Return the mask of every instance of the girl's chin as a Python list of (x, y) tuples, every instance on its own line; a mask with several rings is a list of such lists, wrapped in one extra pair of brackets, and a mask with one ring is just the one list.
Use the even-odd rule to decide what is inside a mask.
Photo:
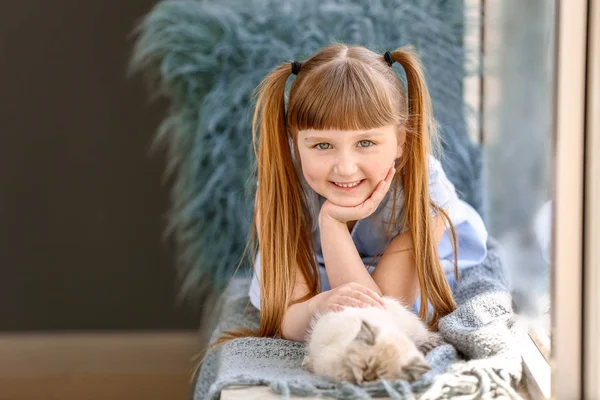
[(356, 198), (352, 198), (347, 195), (333, 194), (332, 196), (330, 193), (330, 196), (326, 198), (331, 202), (339, 206), (344, 207), (354, 207), (359, 205), (363, 203), (366, 199), (360, 198), (361, 199)]
[(354, 203), (348, 203), (346, 202), (341, 204), (335, 203), (335, 204), (341, 207), (355, 207), (360, 205), (362, 203), (358, 203), (352, 202)]

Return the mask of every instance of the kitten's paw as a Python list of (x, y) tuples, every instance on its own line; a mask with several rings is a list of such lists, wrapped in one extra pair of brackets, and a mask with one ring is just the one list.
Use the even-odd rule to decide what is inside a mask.
[(423, 375), (431, 370), (431, 367), (423, 357), (415, 357), (411, 362), (411, 363), (404, 368), (404, 372), (407, 376), (409, 381), (419, 380)]
[(309, 372), (314, 372), (312, 361), (308, 355), (303, 359), (302, 366), (303, 368)]
[(440, 334), (436, 332), (437, 333), (431, 333), (427, 339), (427, 340), (423, 342), (418, 345), (418, 348), (421, 353), (426, 354), (433, 349), (443, 344), (445, 342)]

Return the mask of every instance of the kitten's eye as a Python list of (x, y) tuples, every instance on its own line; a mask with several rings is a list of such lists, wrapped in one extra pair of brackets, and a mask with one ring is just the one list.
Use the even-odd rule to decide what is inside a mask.
[(322, 150), (326, 150), (329, 148), (325, 148), (321, 147), (324, 145), (325, 146), (330, 146), (330, 144), (326, 143), (319, 143), (314, 146), (314, 147), (319, 149)]
[(363, 140), (359, 142), (361, 145), (361, 147), (370, 147), (375, 144), (373, 143), (375, 142), (373, 142), (369, 140)]

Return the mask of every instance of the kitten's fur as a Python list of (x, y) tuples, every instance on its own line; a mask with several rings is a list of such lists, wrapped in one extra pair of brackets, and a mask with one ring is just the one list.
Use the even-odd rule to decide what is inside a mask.
[(403, 379), (411, 381), (417, 379), (431, 369), (422, 354), (443, 342), (439, 333), (431, 332), (417, 316), (394, 299), (383, 297), (387, 309), (371, 308), (347, 308), (339, 312), (332, 312), (316, 317), (313, 321), (307, 345), (308, 354), (303, 361), (303, 367), (314, 373), (336, 381), (346, 381), (359, 384), (380, 379), (392, 380)]

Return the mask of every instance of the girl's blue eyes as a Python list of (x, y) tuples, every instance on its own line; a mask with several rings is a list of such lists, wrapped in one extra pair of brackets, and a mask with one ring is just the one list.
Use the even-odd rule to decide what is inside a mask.
[[(375, 143), (369, 140), (362, 140), (357, 143), (362, 144), (364, 144), (360, 147), (370, 147), (375, 144)], [(331, 146), (329, 143), (319, 143), (314, 146), (314, 147), (320, 150), (328, 150), (329, 148), (330, 147), (325, 148), (321, 147), (322, 145)]]

